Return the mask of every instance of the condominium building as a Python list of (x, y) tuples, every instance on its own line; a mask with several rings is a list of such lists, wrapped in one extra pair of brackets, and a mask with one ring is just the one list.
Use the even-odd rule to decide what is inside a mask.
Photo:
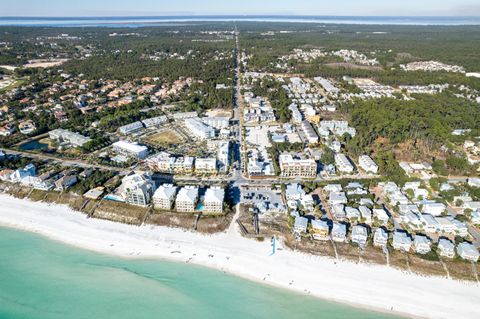
[(205, 174), (212, 174), (217, 173), (217, 159), (215, 158), (197, 158), (195, 161), (195, 171), (196, 173)]
[(218, 146), (217, 157), (219, 170), (225, 173), (227, 172), (230, 165), (230, 142), (226, 141), (227, 142), (221, 142)]
[(188, 118), (184, 120), (186, 128), (190, 131), (191, 135), (192, 134), (197, 138), (205, 140), (206, 139), (214, 138), (215, 136), (215, 129), (209, 126), (204, 123), (198, 118)]
[(208, 189), (207, 188), (204, 198), (204, 203), (203, 212), (208, 213), (222, 213), (223, 211), (223, 204), (225, 195), (225, 191), (223, 188), (217, 187), (212, 187)]
[(316, 132), (313, 128), (311, 124), (307, 121), (303, 121), (301, 124), (302, 131), (303, 131), (309, 144), (315, 144), (319, 142), (319, 138)]
[(123, 178), (121, 187), (121, 195), (125, 202), (132, 205), (141, 206), (145, 207), (149, 204), (152, 198), (155, 188), (155, 184), (151, 178), (149, 174), (138, 174), (136, 173)]
[(144, 146), (124, 141), (119, 141), (113, 144), (113, 149), (116, 153), (124, 155), (128, 157), (139, 159), (145, 159), (148, 155), (148, 148)]
[(67, 130), (61, 129), (56, 129), (49, 132), (49, 138), (57, 141), (62, 144), (67, 144), (76, 147), (80, 147), (90, 141), (90, 138), (81, 135)]
[(353, 173), (354, 169), (354, 167), (348, 158), (348, 157), (343, 154), (336, 154), (335, 157), (335, 164), (338, 170), (342, 173)]
[(279, 164), (282, 177), (294, 177), (315, 178), (317, 173), (317, 163), (312, 159), (294, 159), (292, 155), (288, 154), (283, 154), (279, 156)]
[(175, 201), (175, 197), (177, 190), (177, 189), (174, 185), (170, 184), (163, 184), (156, 190), (154, 194), (152, 199), (155, 209), (169, 210), (172, 209), (174, 201)]
[(303, 119), (303, 115), (302, 114), (299, 110), (296, 104), (291, 104), (289, 107), (290, 110), (292, 114), (292, 118), (293, 122), (297, 123), (301, 123)]
[(149, 168), (150, 169), (154, 171), (161, 172), (172, 172), (173, 170), (173, 166), (175, 162), (175, 157), (174, 157), (170, 154), (165, 152), (161, 152), (149, 157), (146, 161), (146, 163)]
[(168, 122), (168, 118), (165, 116), (158, 116), (160, 117), (156, 117), (147, 119), (141, 121), (146, 128), (153, 127), (157, 127), (162, 125)]
[(359, 157), (359, 165), (365, 172), (370, 173), (377, 174), (379, 169), (377, 164), (372, 160), (372, 158), (367, 155), (363, 155)]
[(224, 128), (228, 128), (230, 124), (230, 120), (229, 117), (203, 117), (202, 120), (202, 122), (209, 126), (219, 130)]
[(179, 191), (175, 202), (176, 210), (179, 212), (194, 212), (196, 207), (196, 204), (198, 200), (198, 188), (194, 186), (186, 186), (182, 188)]
[(135, 133), (145, 128), (144, 127), (142, 123), (143, 122), (138, 121), (133, 123), (132, 123), (119, 127), (119, 129), (118, 129), (121, 134), (126, 135)]

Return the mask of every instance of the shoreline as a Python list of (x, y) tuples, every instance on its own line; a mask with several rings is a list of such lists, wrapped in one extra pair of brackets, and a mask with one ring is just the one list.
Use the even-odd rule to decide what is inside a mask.
[(284, 249), (277, 251), (273, 256), (269, 256), (271, 252), (270, 241), (260, 242), (244, 238), (237, 232), (235, 223), (224, 233), (213, 235), (202, 235), (185, 230), (155, 226), (132, 226), (99, 219), (89, 219), (83, 214), (75, 211), (64, 205), (41, 203), (15, 198), (9, 195), (0, 194), (0, 225), (42, 235), (50, 239), (87, 250), (122, 258), (134, 258), (164, 260), (190, 263), (211, 268), (260, 283), (359, 308), (395, 315), (423, 318), (475, 318), (480, 316), (480, 309), (475, 305), (480, 296), (480, 287), (477, 283), (457, 281), (440, 277), (428, 277), (404, 272), (387, 266), (364, 264), (305, 254)]

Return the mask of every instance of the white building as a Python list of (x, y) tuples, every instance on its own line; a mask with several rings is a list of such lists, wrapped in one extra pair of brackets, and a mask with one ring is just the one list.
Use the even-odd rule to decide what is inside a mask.
[(219, 130), (224, 128), (228, 128), (230, 124), (230, 121), (228, 117), (204, 117), (205, 118), (202, 118), (203, 123), (204, 123), (209, 126)]
[(454, 234), (456, 230), (456, 226), (455, 225), (449, 218), (443, 217), (438, 217), (436, 218), (435, 218), (438, 223), (438, 231), (449, 234)]
[(155, 208), (157, 209), (168, 210), (172, 209), (174, 201), (175, 201), (175, 197), (177, 190), (177, 189), (174, 185), (170, 184), (163, 184), (156, 190), (153, 196), (152, 200)]
[(454, 258), (455, 254), (454, 245), (450, 240), (444, 238), (440, 238), (438, 244), (438, 249), (440, 256), (450, 258)]
[(301, 127), (309, 144), (316, 144), (319, 142), (319, 138), (317, 134), (310, 123), (307, 121), (302, 121), (301, 123)]
[(298, 234), (305, 233), (306, 233), (308, 224), (308, 219), (304, 217), (300, 216), (296, 216), (298, 217), (295, 217), (295, 223), (294, 221), (293, 231)]
[(332, 207), (336, 205), (343, 204), (347, 204), (348, 202), (348, 200), (344, 192), (331, 192), (329, 196), (329, 203)]
[(480, 188), (480, 178), (469, 178), (467, 182), (469, 186)]
[(160, 117), (156, 117), (147, 119), (141, 121), (146, 128), (154, 127), (158, 127), (168, 122), (168, 118), (165, 116), (158, 116)]
[(213, 174), (217, 173), (217, 159), (215, 158), (197, 158), (195, 161), (195, 172), (201, 174)]
[(387, 245), (388, 239), (388, 233), (382, 228), (378, 228), (375, 230), (374, 237), (374, 241), (373, 243), (375, 247), (384, 247)]
[(381, 208), (379, 209), (373, 209), (373, 215), (374, 219), (378, 222), (380, 226), (385, 226), (387, 225), (389, 220), (389, 216), (385, 209)]
[(198, 118), (188, 118), (184, 120), (186, 128), (196, 137), (196, 138), (204, 140), (212, 138), (216, 137), (215, 136), (215, 129), (209, 126), (204, 123)]
[(422, 206), (423, 206), (422, 211), (427, 214), (429, 214), (433, 216), (441, 216), (444, 211), (445, 213), (446, 207), (443, 203), (431, 202), (424, 202)]
[(223, 211), (223, 204), (225, 195), (225, 191), (223, 188), (217, 187), (212, 187), (208, 189), (207, 189), (204, 197), (204, 201), (203, 212), (208, 213), (222, 213)]
[(351, 241), (358, 244), (360, 246), (365, 246), (367, 242), (368, 238), (368, 232), (366, 227), (358, 225), (352, 227)]
[(152, 197), (155, 190), (155, 183), (151, 179), (151, 177), (147, 174), (133, 174), (123, 178), (122, 183), (120, 187), (121, 191), (121, 195), (125, 202), (132, 205), (141, 206), (146, 207), (150, 202)]
[(186, 186), (182, 188), (179, 190), (175, 203), (176, 208), (177, 212), (194, 212), (196, 207), (196, 204), (198, 200), (198, 188), (194, 186)]
[(377, 174), (378, 172), (378, 165), (374, 162), (372, 158), (367, 155), (363, 155), (359, 157), (359, 165), (365, 172), (370, 173)]
[(431, 215), (427, 214), (423, 214), (419, 216), (420, 220), (424, 226), (423, 227), (424, 231), (428, 233), (436, 233), (440, 229), (438, 221)]
[(116, 153), (121, 154), (128, 157), (139, 159), (145, 159), (148, 155), (148, 148), (144, 146), (132, 143), (125, 141), (119, 141), (113, 144), (113, 149)]
[(288, 154), (283, 154), (279, 156), (279, 164), (282, 177), (295, 177), (312, 178), (316, 177), (317, 169), (317, 163), (312, 159), (294, 159), (292, 155)]
[(416, 235), (414, 239), (414, 248), (416, 253), (421, 254), (426, 254), (430, 252), (431, 250), (431, 242), (428, 238), (428, 237), (421, 235)]
[(28, 164), (22, 169), (18, 169), (13, 172), (10, 176), (10, 180), (13, 182), (21, 182), (25, 179), (30, 177), (34, 177), (36, 174), (36, 169), (34, 165), (32, 164)]
[(331, 233), (331, 237), (333, 241), (338, 242), (344, 242), (346, 241), (347, 229), (345, 224), (335, 223), (333, 223), (333, 225)]
[(370, 225), (372, 224), (372, 211), (367, 207), (362, 205), (358, 207), (359, 213), (360, 211), (361, 218), (365, 224)]
[(49, 132), (49, 138), (57, 141), (62, 144), (67, 144), (76, 147), (80, 147), (90, 141), (90, 138), (81, 135), (67, 130), (61, 129), (56, 129)]
[(293, 122), (297, 123), (301, 123), (303, 119), (303, 115), (302, 114), (299, 110), (296, 104), (295, 104), (288, 105), (292, 115), (292, 118)]
[(347, 207), (349, 206), (345, 207), (345, 211), (347, 219), (351, 222), (355, 221), (359, 221), (361, 215), (358, 209), (353, 207)]
[(463, 259), (474, 262), (477, 262), (479, 258), (479, 253), (475, 246), (467, 242), (463, 242), (458, 245), (456, 249), (457, 250), (457, 254)]
[(407, 233), (403, 232), (395, 231), (393, 236), (393, 240), (392, 245), (394, 249), (406, 252), (410, 251), (412, 245), (412, 241), (410, 237)]
[(336, 154), (335, 157), (335, 164), (338, 170), (342, 173), (346, 173), (350, 174), (353, 173), (354, 169), (354, 167), (348, 158), (348, 157), (343, 154)]
[(217, 158), (218, 162), (219, 170), (225, 173), (227, 173), (230, 166), (230, 143), (231, 142), (227, 141), (226, 142), (222, 142), (218, 145)]
[(124, 135), (132, 134), (140, 131), (144, 129), (142, 122), (138, 121), (119, 127), (119, 132)]

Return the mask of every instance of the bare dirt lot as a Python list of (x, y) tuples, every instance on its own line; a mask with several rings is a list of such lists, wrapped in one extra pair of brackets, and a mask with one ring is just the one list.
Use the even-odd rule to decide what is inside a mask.
[(177, 144), (182, 143), (183, 141), (182, 137), (176, 132), (170, 128), (159, 133), (150, 136), (145, 139), (146, 142), (153, 145), (158, 146)]

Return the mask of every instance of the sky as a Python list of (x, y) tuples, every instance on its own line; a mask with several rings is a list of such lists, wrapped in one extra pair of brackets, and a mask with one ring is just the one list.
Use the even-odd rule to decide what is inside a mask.
[(46, 16), (68, 17), (89, 16), (150, 16), (173, 15), (322, 15), (357, 16), (475, 16), (480, 16), (480, 0), (335, 0), (242, 0), (238, 1), (226, 0), (90, 0), (0, 0), (0, 16), (33, 16), (37, 17)]

